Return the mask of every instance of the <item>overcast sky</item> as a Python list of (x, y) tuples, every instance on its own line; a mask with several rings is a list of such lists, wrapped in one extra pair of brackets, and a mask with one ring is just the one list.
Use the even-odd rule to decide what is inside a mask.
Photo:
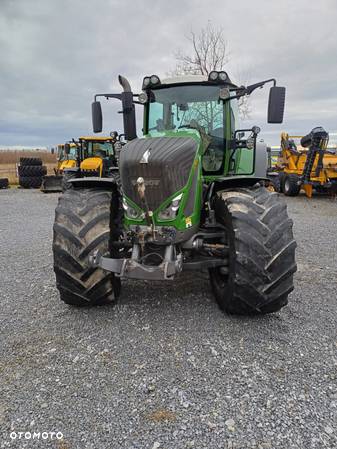
[[(303, 134), (319, 124), (331, 132), (337, 132), (337, 0), (284, 0), (280, 1), (262, 0), (128, 0), (0, 0), (0, 96), (1, 100), (0, 127), (0, 145), (50, 146), (84, 134), (92, 134), (90, 105), (94, 94), (100, 92), (120, 92), (116, 76), (120, 73), (130, 79), (134, 92), (139, 92), (143, 76), (155, 73), (162, 76), (175, 67), (175, 55), (176, 50), (189, 51), (189, 44), (185, 37), (192, 29), (197, 32), (210, 20), (214, 26), (222, 26), (229, 46), (231, 61), (225, 69), (234, 75), (249, 73), (250, 83), (276, 76), (279, 84), (287, 87), (285, 122), (281, 125), (267, 125), (266, 120), (268, 88), (252, 94), (251, 104), (252, 112), (249, 124), (257, 124), (263, 129), (262, 136), (270, 145), (278, 144), (280, 131), (286, 130), (290, 133)], [(120, 104), (104, 101), (104, 131), (121, 130), (121, 115), (117, 113)]]

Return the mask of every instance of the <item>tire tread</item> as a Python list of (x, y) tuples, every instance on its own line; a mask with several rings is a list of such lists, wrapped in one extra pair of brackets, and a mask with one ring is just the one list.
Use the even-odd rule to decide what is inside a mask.
[(111, 254), (111, 227), (114, 208), (119, 206), (114, 192), (103, 191), (98, 188), (82, 188), (80, 189), (68, 189), (60, 197), (55, 213), (53, 248), (54, 258), (54, 267), (57, 287), (59, 291), (61, 300), (68, 304), (78, 306), (93, 306), (113, 303), (119, 295), (120, 285), (120, 280), (111, 273), (90, 265), (89, 256), (93, 251), (98, 250), (103, 254)]
[[(276, 192), (271, 192), (259, 185), (252, 188), (245, 188), (229, 191), (218, 192), (215, 209), (217, 218), (227, 229), (230, 241), (230, 271), (224, 291), (220, 291), (216, 283), (216, 278), (211, 270), (211, 282), (215, 295), (220, 307), (229, 313), (242, 314), (270, 313), (278, 311), (287, 304), (289, 294), (293, 289), (293, 275), (296, 270), (295, 255), (296, 242), (293, 237), (292, 226), (294, 222), (288, 217), (286, 205)], [(236, 212), (241, 209), (242, 213)]]

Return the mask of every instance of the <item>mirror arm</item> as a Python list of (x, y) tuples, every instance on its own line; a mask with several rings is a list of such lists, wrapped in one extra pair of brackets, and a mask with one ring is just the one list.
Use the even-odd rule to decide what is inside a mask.
[(250, 95), (254, 90), (258, 88), (262, 88), (266, 83), (273, 82), (273, 85), (276, 86), (276, 79), (272, 78), (273, 79), (270, 79), (263, 81), (260, 82), (246, 87), (246, 94)]
[(245, 95), (249, 95), (255, 90), (258, 88), (262, 88), (266, 83), (272, 82), (275, 87), (276, 85), (276, 79), (272, 78), (270, 79), (253, 84), (246, 87), (243, 86), (236, 90), (239, 91), (235, 96), (229, 98), (230, 100), (239, 98)]
[(122, 95), (120, 94), (97, 94), (94, 96), (94, 100), (95, 102), (97, 101), (97, 97), (104, 97), (108, 100), (110, 98), (115, 98), (120, 100), (122, 99)]
[[(94, 100), (95, 102), (97, 101), (97, 97), (104, 97), (108, 100), (109, 98), (113, 98), (117, 99), (122, 100), (122, 95), (120, 94), (97, 94), (94, 96)], [(138, 102), (140, 101), (133, 101), (134, 104), (138, 104), (143, 105), (145, 104)], [(133, 94), (133, 97), (139, 97), (139, 94)]]

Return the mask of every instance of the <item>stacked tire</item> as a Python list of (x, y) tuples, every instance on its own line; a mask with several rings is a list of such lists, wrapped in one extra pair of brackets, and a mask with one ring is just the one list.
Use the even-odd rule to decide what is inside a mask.
[(7, 189), (9, 186), (9, 182), (8, 178), (0, 178), (0, 189)]
[(42, 165), (42, 160), (39, 158), (31, 158), (21, 157), (19, 167), (18, 165), (19, 185), (23, 188), (40, 188), (42, 183), (43, 178), (47, 173), (47, 168)]

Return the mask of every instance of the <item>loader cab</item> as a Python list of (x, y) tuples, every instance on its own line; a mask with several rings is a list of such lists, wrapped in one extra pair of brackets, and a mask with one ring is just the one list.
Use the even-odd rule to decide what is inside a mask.
[(57, 158), (59, 162), (61, 162), (67, 160), (76, 160), (77, 154), (77, 148), (75, 144), (71, 143), (69, 145), (69, 150), (68, 154), (65, 150), (65, 144), (61, 144), (57, 145)]

